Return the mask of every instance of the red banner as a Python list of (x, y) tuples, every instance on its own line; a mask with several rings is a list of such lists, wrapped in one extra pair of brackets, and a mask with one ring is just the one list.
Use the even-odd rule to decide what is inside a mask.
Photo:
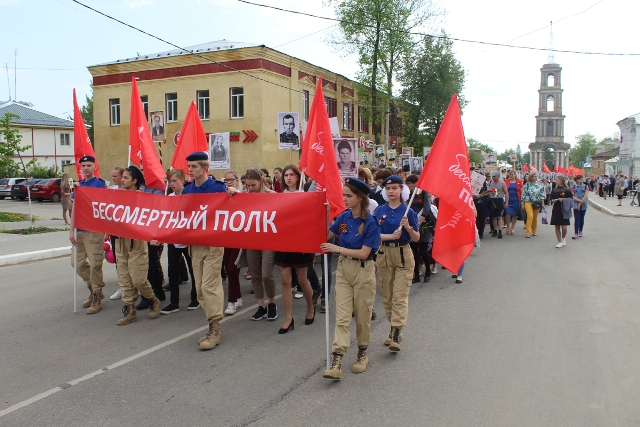
[(325, 196), (324, 192), (292, 193), (239, 193), (230, 198), (226, 193), (208, 194), (192, 194), (173, 197), (128, 191), (80, 187), (75, 190), (74, 203), (75, 224), (77, 228), (145, 241), (157, 240), (164, 243), (292, 252), (320, 253), (320, 244), (326, 242), (326, 217)]

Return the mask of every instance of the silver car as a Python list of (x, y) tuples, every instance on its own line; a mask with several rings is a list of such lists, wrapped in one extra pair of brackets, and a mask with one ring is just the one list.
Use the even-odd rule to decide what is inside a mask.
[(6, 197), (10, 197), (11, 189), (13, 185), (22, 183), (27, 180), (24, 178), (2, 178), (0, 181), (0, 200), (2, 200)]

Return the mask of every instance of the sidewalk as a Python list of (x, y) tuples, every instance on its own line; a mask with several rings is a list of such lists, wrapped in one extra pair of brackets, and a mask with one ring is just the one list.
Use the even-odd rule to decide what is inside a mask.
[(589, 195), (589, 204), (591, 208), (594, 208), (607, 214), (620, 217), (631, 217), (640, 218), (640, 207), (636, 206), (630, 206), (631, 199), (627, 197), (622, 199), (622, 206), (617, 206), (618, 200), (616, 196), (605, 199), (598, 196), (597, 194), (590, 192)]
[[(71, 246), (69, 240), (69, 231), (62, 231), (30, 235), (24, 235), (0, 233), (0, 266), (29, 262), (68, 255), (71, 253)], [(45, 226), (51, 228), (61, 228), (65, 227), (63, 219), (51, 220), (36, 221), (35, 226)], [(21, 229), (30, 227), (30, 222), (26, 221), (24, 222), (0, 223), (0, 228), (5, 229)]]

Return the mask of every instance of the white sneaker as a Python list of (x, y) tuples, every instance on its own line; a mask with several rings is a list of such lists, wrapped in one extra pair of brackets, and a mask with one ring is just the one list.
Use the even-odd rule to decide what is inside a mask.
[(225, 310), (225, 314), (230, 315), (232, 315), (236, 313), (236, 304), (229, 301), (227, 309)]
[(566, 244), (566, 241), (563, 237), (562, 241), (562, 243), (561, 241), (563, 248)]
[(295, 292), (294, 294), (294, 298), (296, 299), (300, 299), (304, 297), (304, 294), (300, 292)]
[(122, 290), (119, 288), (112, 296), (111, 294), (110, 300), (116, 300), (121, 299), (122, 295)]
[(562, 242), (559, 242), (556, 246), (556, 248), (562, 248), (564, 245), (563, 246)]
[(242, 305), (242, 299), (240, 298), (238, 298), (236, 303), (235, 304), (236, 309), (242, 307), (243, 303)]
[(431, 274), (437, 274), (437, 263), (431, 266)]

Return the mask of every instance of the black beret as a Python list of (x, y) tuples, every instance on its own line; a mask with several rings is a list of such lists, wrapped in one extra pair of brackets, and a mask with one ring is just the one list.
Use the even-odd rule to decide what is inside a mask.
[(85, 155), (78, 160), (78, 163), (89, 162), (95, 163), (95, 156)]
[(354, 187), (359, 191), (367, 195), (369, 194), (371, 190), (369, 186), (363, 181), (360, 179), (352, 177), (348, 177), (346, 178), (345, 179), (345, 184), (347, 184)]
[(396, 175), (392, 175), (390, 176), (384, 180), (382, 185), (383, 187), (389, 184), (403, 184), (403, 179)]
[(137, 167), (133, 165), (131, 165), (126, 169), (131, 175), (133, 179), (136, 179), (136, 183), (137, 187), (141, 187), (140, 186), (145, 184), (145, 181), (144, 176), (141, 170)]
[(205, 152), (195, 152), (186, 157), (187, 162), (188, 161), (194, 161), (209, 160), (208, 154)]

